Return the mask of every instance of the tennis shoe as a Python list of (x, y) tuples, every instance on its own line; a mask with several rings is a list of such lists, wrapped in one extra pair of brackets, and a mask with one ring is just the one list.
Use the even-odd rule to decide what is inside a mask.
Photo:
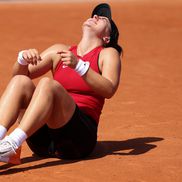
[(8, 136), (7, 136), (2, 140), (0, 140), (0, 161), (2, 162), (14, 164), (19, 164), (21, 163), (20, 158), (21, 151), (21, 147), (18, 148), (15, 142)]

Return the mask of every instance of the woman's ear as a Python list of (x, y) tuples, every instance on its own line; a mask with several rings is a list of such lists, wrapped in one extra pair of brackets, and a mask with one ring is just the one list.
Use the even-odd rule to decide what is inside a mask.
[(103, 37), (103, 40), (105, 44), (108, 44), (110, 41), (110, 37)]

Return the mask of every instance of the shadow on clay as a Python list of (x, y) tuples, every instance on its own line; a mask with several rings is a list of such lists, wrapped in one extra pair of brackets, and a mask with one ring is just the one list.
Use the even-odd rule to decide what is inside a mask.
[(140, 155), (145, 153), (157, 147), (157, 145), (151, 143), (158, 142), (164, 140), (163, 138), (155, 137), (142, 137), (144, 138), (127, 139), (129, 140), (121, 141), (101, 141), (96, 145), (95, 149), (90, 158), (99, 158), (103, 157), (107, 155)]
[[(98, 141), (97, 145), (96, 145), (95, 149), (91, 155), (83, 160), (91, 160), (104, 157), (104, 156), (111, 155), (129, 156), (130, 155), (140, 155), (145, 153), (157, 147), (158, 146), (154, 144), (150, 144), (153, 143), (158, 142), (164, 140), (163, 138), (155, 137), (142, 137), (144, 138), (127, 139), (129, 140), (121, 141)], [(39, 164), (31, 165), (32, 166), (21, 167), (21, 164), (19, 165), (3, 164), (5, 165), (0, 166), (0, 175), (7, 175), (31, 170), (41, 168), (53, 166), (66, 164), (73, 163), (77, 162), (81, 160), (64, 160), (60, 159), (52, 161), (45, 162), (41, 163), (42, 162), (40, 161), (45, 159), (46, 158), (42, 158), (35, 156), (29, 156), (31, 157), (26, 157), (21, 160), (22, 164), (38, 161), (39, 161), (41, 162)]]

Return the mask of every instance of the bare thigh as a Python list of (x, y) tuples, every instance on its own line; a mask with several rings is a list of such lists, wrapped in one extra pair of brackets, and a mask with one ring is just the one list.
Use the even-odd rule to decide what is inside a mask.
[(54, 128), (59, 128), (63, 126), (69, 121), (73, 114), (75, 110), (76, 105), (73, 99), (64, 88), (60, 83), (52, 79), (48, 78), (43, 78), (39, 83), (37, 87), (40, 87), (46, 94), (50, 94), (49, 93), (53, 94), (53, 105), (51, 114), (48, 121), (47, 120), (47, 125), (51, 128), (56, 129)]

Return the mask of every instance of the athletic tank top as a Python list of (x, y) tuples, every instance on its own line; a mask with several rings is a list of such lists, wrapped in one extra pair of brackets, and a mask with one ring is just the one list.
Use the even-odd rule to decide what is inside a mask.
[[(58, 81), (68, 92), (80, 109), (81, 110), (91, 117), (98, 123), (99, 121), (100, 116), (104, 103), (104, 98), (94, 92), (87, 84), (78, 73), (75, 72), (75, 70), (64, 66), (61, 61), (60, 61), (57, 66), (54, 75), (54, 79)], [(82, 57), (77, 55), (77, 46), (72, 46), (69, 50), (77, 57), (83, 60), (84, 61), (86, 61), (90, 62), (90, 68), (91, 68), (98, 73), (99, 73), (98, 62), (99, 55), (103, 47), (100, 46), (95, 48), (88, 53), (86, 54)]]

